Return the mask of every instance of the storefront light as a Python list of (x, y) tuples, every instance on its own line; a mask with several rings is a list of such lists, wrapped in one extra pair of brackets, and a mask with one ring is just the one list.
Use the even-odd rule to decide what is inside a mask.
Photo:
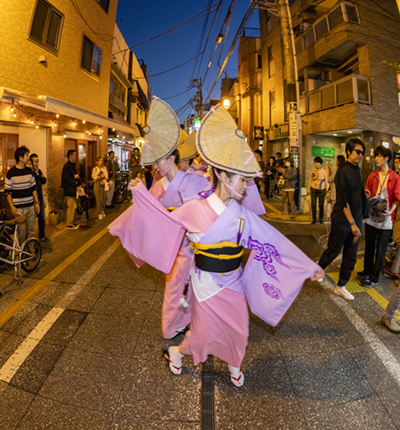
[(224, 99), (223, 102), (223, 106), (225, 109), (229, 109), (230, 107), (230, 100), (228, 99)]

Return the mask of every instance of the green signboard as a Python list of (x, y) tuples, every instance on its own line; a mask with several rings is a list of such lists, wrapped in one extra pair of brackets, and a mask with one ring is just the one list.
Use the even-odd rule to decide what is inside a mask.
[(335, 148), (330, 147), (326, 147), (312, 146), (312, 156), (315, 157), (320, 156), (318, 157), (325, 158), (335, 158)]

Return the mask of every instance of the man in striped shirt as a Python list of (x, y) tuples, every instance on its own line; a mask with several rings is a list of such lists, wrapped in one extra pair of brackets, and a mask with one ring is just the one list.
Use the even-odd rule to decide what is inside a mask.
[(31, 169), (25, 165), (29, 162), (29, 149), (25, 146), (21, 146), (16, 149), (14, 155), (17, 164), (7, 172), (5, 182), (5, 192), (11, 211), (14, 216), (21, 215), (25, 217), (27, 223), (19, 225), (19, 239), (21, 243), (26, 239), (34, 235), (36, 216), (40, 211), (40, 206), (36, 186), (36, 182)]

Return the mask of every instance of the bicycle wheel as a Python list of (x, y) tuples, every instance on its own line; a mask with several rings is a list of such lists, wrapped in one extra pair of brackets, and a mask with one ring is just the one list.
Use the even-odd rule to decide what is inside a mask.
[(39, 241), (35, 238), (30, 238), (25, 241), (22, 247), (20, 254), (20, 260), (27, 260), (21, 262), (21, 266), (25, 272), (31, 273), (36, 269), (40, 262), (42, 251), (41, 245)]
[(127, 189), (123, 188), (119, 188), (114, 194), (113, 198), (115, 202), (115, 203), (120, 204), (124, 202), (127, 197)]

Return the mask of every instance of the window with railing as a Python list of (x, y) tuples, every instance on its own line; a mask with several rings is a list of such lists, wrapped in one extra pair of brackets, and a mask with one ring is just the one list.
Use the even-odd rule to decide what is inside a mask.
[(368, 77), (357, 75), (352, 75), (322, 87), (316, 90), (310, 92), (300, 98), (300, 110), (301, 114), (312, 113), (326, 109), (333, 108), (348, 103), (371, 104), (370, 83)]
[(346, 22), (354, 24), (360, 24), (360, 21), (357, 8), (355, 5), (347, 2), (342, 2), (325, 15), (316, 21), (302, 36), (298, 37), (295, 41), (296, 52), (297, 54), (313, 45), (318, 40), (342, 22)]

